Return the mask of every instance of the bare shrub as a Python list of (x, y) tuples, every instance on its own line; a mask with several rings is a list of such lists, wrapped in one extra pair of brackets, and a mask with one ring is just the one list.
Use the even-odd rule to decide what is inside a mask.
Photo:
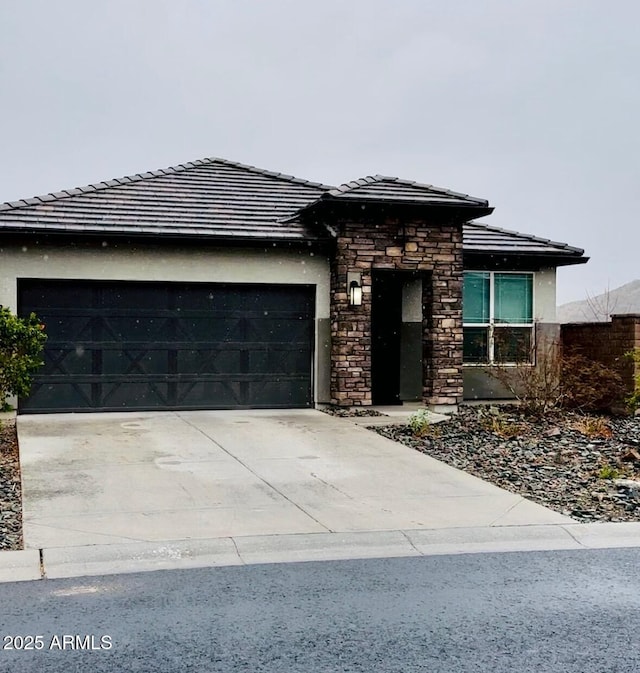
[(570, 409), (588, 412), (609, 411), (625, 399), (625, 389), (622, 377), (617, 369), (588, 358), (577, 352), (563, 352), (557, 341), (548, 339), (538, 343), (535, 360), (533, 351), (514, 364), (504, 365), (496, 365), (486, 370), (488, 374), (495, 378), (519, 401), (524, 412), (536, 416), (541, 416), (554, 410)]
[(569, 352), (561, 355), (562, 407), (588, 412), (596, 412), (609, 411), (614, 407), (619, 406), (625, 398), (626, 390), (622, 377), (617, 367), (606, 365), (602, 363), (588, 358), (576, 352)]
[(511, 439), (523, 434), (523, 429), (521, 425), (513, 422), (499, 415), (484, 418), (479, 422), (482, 428), (496, 435), (505, 439)]
[(518, 400), (523, 411), (532, 415), (542, 415), (560, 406), (562, 396), (561, 381), (561, 363), (556, 342), (551, 340), (538, 344), (538, 362), (534, 365), (536, 354), (533, 345), (530, 351), (520, 354), (515, 363), (511, 364), (498, 364), (486, 369), (487, 373), (498, 381)]
[(586, 436), (592, 438), (602, 438), (607, 439), (612, 437), (613, 433), (607, 419), (601, 416), (585, 416), (577, 420), (573, 425), (574, 429)]

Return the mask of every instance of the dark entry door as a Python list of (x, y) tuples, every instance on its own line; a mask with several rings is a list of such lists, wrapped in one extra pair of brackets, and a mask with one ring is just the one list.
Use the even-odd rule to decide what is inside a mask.
[(22, 315), (34, 311), (45, 324), (48, 337), (44, 354), (45, 364), (36, 377), (30, 397), (20, 401), (20, 410), (28, 412), (139, 409), (172, 409), (274, 407), (309, 407), (312, 403), (312, 363), (314, 328), (314, 294), (312, 286), (207, 284), (24, 280), (19, 282), (19, 304)]
[(392, 271), (374, 271), (372, 278), (372, 395), (374, 404), (400, 404), (400, 369), (402, 306), (402, 279)]

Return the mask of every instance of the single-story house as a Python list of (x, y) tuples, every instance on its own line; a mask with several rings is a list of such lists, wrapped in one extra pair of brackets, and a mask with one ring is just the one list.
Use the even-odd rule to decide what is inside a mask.
[(319, 403), (346, 405), (392, 404), (418, 400), (434, 408), (455, 406), (465, 398), (493, 397), (499, 394), (484, 370), (496, 361), (509, 362), (516, 352), (533, 345), (540, 330), (555, 330), (555, 275), (557, 266), (585, 263), (582, 249), (479, 223), (494, 210), (486, 200), (428, 185), (379, 175), (350, 182), (337, 188), (212, 157), (168, 168), (0, 205), (0, 303), (24, 315), (34, 311), (46, 325), (45, 364), (36, 377), (31, 396), (19, 402), (20, 412), (160, 409), (309, 407)]

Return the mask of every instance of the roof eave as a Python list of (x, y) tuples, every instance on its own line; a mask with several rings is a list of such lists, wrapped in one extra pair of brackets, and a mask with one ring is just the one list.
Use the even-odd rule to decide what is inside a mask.
[(325, 213), (329, 211), (344, 210), (355, 207), (360, 209), (372, 207), (382, 211), (404, 212), (409, 211), (425, 211), (431, 213), (440, 213), (454, 215), (455, 219), (466, 222), (473, 219), (487, 216), (494, 211), (494, 207), (488, 205), (488, 202), (451, 203), (446, 201), (427, 202), (407, 199), (397, 200), (354, 197), (336, 197), (324, 193), (320, 198), (302, 207), (294, 216), (308, 217), (313, 214)]
[(285, 236), (265, 236), (236, 234), (214, 234), (202, 232), (177, 232), (173, 231), (160, 233), (147, 231), (101, 230), (93, 230), (89, 229), (81, 231), (50, 227), (42, 228), (11, 228), (1, 227), (0, 232), (0, 242), (4, 236), (9, 239), (26, 238), (31, 239), (35, 237), (50, 238), (58, 240), (80, 239), (114, 239), (140, 240), (151, 241), (160, 243), (164, 242), (193, 241), (227, 244), (233, 243), (267, 245), (320, 245), (327, 242), (328, 237), (310, 235), (298, 236), (291, 235)]
[(558, 267), (585, 264), (591, 259), (580, 254), (555, 252), (527, 252), (507, 251), (498, 249), (492, 250), (475, 250), (463, 248), (463, 255), (465, 262), (469, 262), (476, 261), (505, 263), (516, 262), (520, 265), (545, 266), (549, 266)]

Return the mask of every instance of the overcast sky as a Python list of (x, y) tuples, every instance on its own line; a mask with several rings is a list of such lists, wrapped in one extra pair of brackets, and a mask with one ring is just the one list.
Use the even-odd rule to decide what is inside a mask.
[(635, 0), (290, 0), (55, 0), (0, 3), (0, 201), (13, 200), (214, 155), (331, 184), (378, 173), (430, 183), (488, 199), (496, 210), (484, 222), (584, 247), (591, 260), (586, 266), (566, 268), (559, 273), (558, 298), (560, 303), (601, 292), (640, 277), (640, 228), (634, 206), (640, 184), (640, 4)]

